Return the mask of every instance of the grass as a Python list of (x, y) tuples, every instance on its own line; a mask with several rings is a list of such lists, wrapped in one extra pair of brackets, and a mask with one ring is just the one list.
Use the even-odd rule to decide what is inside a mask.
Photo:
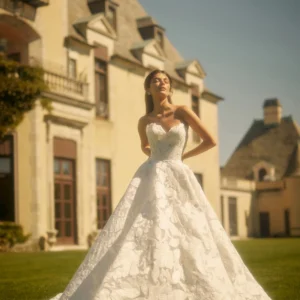
[[(0, 268), (1, 272), (0, 281), (0, 300), (36, 300), (48, 299), (58, 293), (62, 292), (86, 254), (84, 251), (69, 251), (67, 252), (9, 253), (4, 253), (0, 254)], [(244, 261), (258, 281), (264, 288), (273, 300), (300, 300), (300, 239), (256, 239), (258, 240), (240, 241), (235, 241), (234, 244), (241, 255)]]

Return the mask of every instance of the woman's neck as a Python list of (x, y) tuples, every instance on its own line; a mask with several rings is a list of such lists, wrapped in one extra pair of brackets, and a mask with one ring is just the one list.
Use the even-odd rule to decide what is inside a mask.
[(166, 111), (171, 110), (169, 109), (173, 106), (169, 103), (168, 98), (166, 98), (162, 100), (158, 99), (154, 99), (154, 103), (153, 114), (157, 115), (158, 114), (162, 114)]

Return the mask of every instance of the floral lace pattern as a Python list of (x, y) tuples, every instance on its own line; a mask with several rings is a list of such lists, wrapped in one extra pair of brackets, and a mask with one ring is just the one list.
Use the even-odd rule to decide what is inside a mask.
[(58, 295), (50, 300), (127, 300), (131, 299), (142, 300), (271, 300), (246, 267), (223, 228), (192, 171), (180, 158), (186, 144), (188, 129), (183, 122), (166, 131), (158, 124), (150, 123), (146, 129), (152, 155), (138, 168), (119, 203), (87, 255), (63, 293)]

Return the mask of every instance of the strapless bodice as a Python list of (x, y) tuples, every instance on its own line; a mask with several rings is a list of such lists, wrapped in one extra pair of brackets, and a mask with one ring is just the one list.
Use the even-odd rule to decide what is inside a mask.
[(173, 126), (168, 132), (159, 124), (153, 122), (148, 124), (146, 128), (146, 132), (151, 150), (151, 155), (149, 159), (154, 160), (181, 160), (183, 151), (186, 145), (188, 134), (188, 126), (182, 122), (178, 124)]

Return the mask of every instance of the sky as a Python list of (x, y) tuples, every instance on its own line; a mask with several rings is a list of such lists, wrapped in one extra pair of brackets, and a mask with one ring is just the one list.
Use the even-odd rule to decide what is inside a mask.
[(139, 0), (143, 7), (160, 25), (166, 29), (166, 35), (185, 60), (197, 58), (208, 75), (204, 80), (206, 86), (215, 93), (223, 97), (225, 101), (219, 102), (219, 130), (220, 164), (224, 165), (255, 119), (263, 119), (263, 110), (262, 106), (265, 99), (276, 97), (281, 101), (284, 116), (292, 115), (294, 119), (300, 126), (300, 0), (188, 0), (184, 1), (170, 0)]

